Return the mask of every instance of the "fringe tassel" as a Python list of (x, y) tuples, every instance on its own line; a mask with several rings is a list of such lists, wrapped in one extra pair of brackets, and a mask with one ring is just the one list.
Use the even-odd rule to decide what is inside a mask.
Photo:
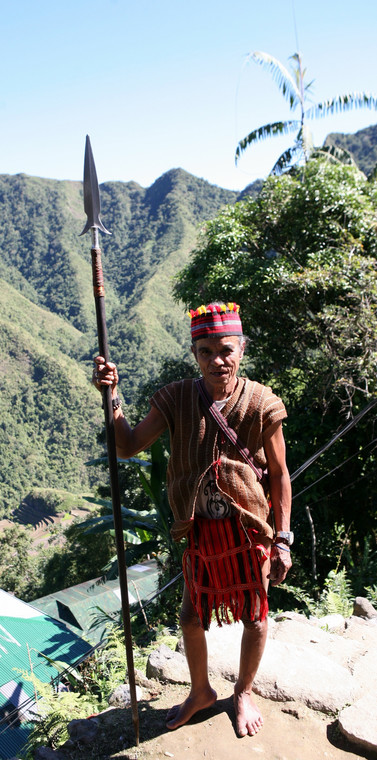
[(213, 607), (219, 626), (241, 620), (245, 612), (248, 620), (264, 620), (268, 613), (268, 601), (261, 577), (261, 563), (265, 560), (267, 555), (264, 547), (257, 544), (251, 529), (246, 530), (241, 524), (238, 516), (218, 520), (195, 517), (193, 529), (189, 536), (189, 545), (183, 556), (183, 570), (185, 581), (190, 591), (191, 599), (205, 631), (209, 629)]

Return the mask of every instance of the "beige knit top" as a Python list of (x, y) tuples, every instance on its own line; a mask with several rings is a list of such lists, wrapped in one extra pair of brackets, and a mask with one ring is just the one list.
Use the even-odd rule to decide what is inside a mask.
[[(167, 471), (167, 482), (169, 501), (175, 520), (171, 530), (174, 540), (181, 540), (192, 527), (197, 496), (202, 479), (214, 462), (218, 462), (218, 488), (243, 517), (244, 524), (255, 528), (264, 536), (272, 537), (273, 531), (268, 521), (269, 507), (263, 489), (251, 467), (246, 463), (235, 447), (220, 431), (215, 421), (204, 407), (193, 379), (187, 379), (169, 384), (156, 392), (150, 400), (151, 405), (157, 408), (166, 420), (170, 432), (171, 454)], [(284, 405), (270, 388), (245, 378), (238, 378), (237, 387), (223, 409), (222, 413), (247, 447), (258, 465), (264, 470), (267, 464), (263, 443), (263, 433), (272, 423), (284, 419), (287, 415)]]

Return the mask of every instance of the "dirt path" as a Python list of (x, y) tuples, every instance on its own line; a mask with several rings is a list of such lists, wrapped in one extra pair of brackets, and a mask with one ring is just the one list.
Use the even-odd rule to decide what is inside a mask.
[(164, 728), (167, 709), (183, 699), (187, 693), (186, 687), (171, 684), (163, 685), (156, 683), (156, 689), (143, 690), (143, 699), (139, 704), (140, 728), (140, 740), (138, 748), (134, 744), (134, 733), (130, 708), (124, 711), (116, 709), (102, 715), (100, 735), (96, 744), (96, 749), (83, 754), (83, 747), (79, 756), (80, 760), (165, 760), (169, 758), (193, 760), (250, 760), (254, 757), (269, 760), (353, 760), (360, 757), (370, 759), (377, 757), (356, 748), (341, 735), (333, 718), (310, 710), (301, 704), (272, 702), (256, 696), (256, 701), (264, 717), (264, 726), (255, 737), (238, 738), (235, 733), (232, 700), (232, 683), (218, 678), (212, 682), (218, 693), (218, 700), (215, 706), (197, 715), (186, 725), (173, 732)]

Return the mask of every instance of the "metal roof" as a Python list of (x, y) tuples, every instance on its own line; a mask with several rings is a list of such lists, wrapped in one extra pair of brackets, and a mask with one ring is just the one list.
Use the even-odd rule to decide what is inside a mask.
[(48, 683), (58, 675), (58, 670), (41, 655), (72, 665), (90, 652), (91, 646), (61, 622), (52, 618), (41, 612), (33, 606), (25, 603), (0, 589), (0, 759), (12, 758), (25, 743), (30, 728), (28, 724), (35, 699), (34, 686), (24, 678), (23, 673), (32, 671), (41, 681)]
[[(98, 578), (35, 600), (29, 605), (0, 589), (0, 760), (14, 757), (25, 744), (32, 725), (30, 721), (35, 700), (33, 685), (24, 679), (20, 671), (32, 671), (41, 681), (49, 682), (58, 675), (58, 671), (43, 658), (42, 653), (53, 660), (59, 660), (72, 665), (88, 656), (94, 645), (100, 642), (106, 631), (106, 621), (101, 610), (111, 616), (117, 616), (121, 609), (120, 589), (118, 580), (102, 582)], [(158, 572), (156, 560), (151, 560), (127, 568), (127, 577), (130, 606), (139, 605), (156, 592), (158, 585)]]
[[(53, 617), (64, 622), (70, 630), (84, 637), (94, 645), (100, 642), (106, 632), (106, 616), (115, 617), (121, 612), (121, 601), (119, 583), (117, 579), (103, 582), (99, 579), (95, 579), (32, 601), (33, 605)], [(149, 560), (142, 563), (137, 564), (127, 569), (127, 581), (130, 606), (138, 606), (156, 591), (158, 587), (158, 572), (156, 560)]]

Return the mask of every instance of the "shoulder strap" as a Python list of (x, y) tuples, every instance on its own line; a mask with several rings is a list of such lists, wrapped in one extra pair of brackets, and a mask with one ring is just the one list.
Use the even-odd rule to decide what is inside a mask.
[(253, 470), (257, 477), (262, 482), (265, 478), (265, 474), (263, 470), (257, 466), (251, 454), (239, 436), (229, 424), (227, 420), (207, 393), (202, 378), (194, 380), (199, 393), (206, 407), (221, 429), (228, 438), (235, 446), (245, 460)]

